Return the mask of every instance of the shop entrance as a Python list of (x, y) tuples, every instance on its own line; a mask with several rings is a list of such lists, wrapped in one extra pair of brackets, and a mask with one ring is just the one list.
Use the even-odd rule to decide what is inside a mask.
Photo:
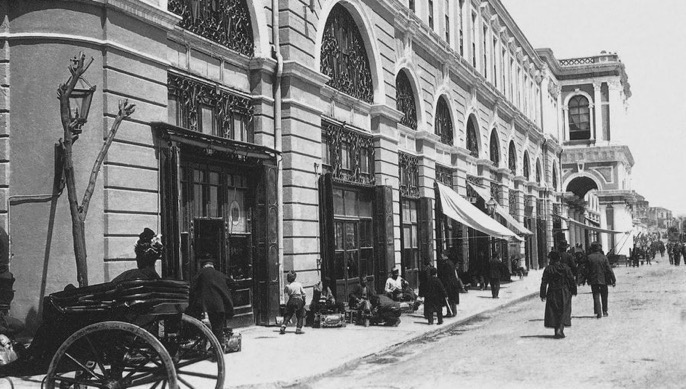
[(338, 299), (346, 300), (353, 287), (358, 283), (359, 277), (373, 276), (375, 272), (372, 222), (372, 191), (337, 188), (333, 188), (334, 208), (334, 253), (333, 274), (335, 281), (335, 293)]
[(234, 306), (234, 325), (243, 325), (254, 324), (255, 306), (253, 302), (254, 287), (253, 262), (253, 251), (251, 223), (254, 204), (249, 201), (252, 196), (246, 172), (236, 168), (203, 161), (186, 161), (181, 164), (181, 184), (182, 232), (190, 238), (185, 247), (183, 272), (185, 279), (192, 280), (199, 269), (198, 259), (208, 253), (215, 261), (215, 268), (228, 275), (234, 280), (232, 295)]

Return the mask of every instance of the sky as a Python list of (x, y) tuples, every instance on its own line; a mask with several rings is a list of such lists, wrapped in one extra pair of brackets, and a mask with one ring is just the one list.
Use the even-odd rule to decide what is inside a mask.
[(627, 128), (613, 129), (613, 137), (619, 130), (622, 143), (629, 146), (635, 161), (632, 173), (632, 189), (644, 196), (651, 206), (660, 206), (672, 210), (675, 215), (686, 215), (686, 24), (686, 0), (660, 0), (648, 2), (640, 0), (501, 0), (517, 24), (534, 48), (550, 47), (558, 59), (597, 55), (603, 50), (617, 53), (625, 65), (632, 94), (628, 101)]

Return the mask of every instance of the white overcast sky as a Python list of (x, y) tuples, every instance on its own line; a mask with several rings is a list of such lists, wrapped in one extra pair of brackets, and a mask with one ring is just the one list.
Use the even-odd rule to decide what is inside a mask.
[(642, 0), (501, 0), (534, 48), (550, 47), (558, 59), (596, 55), (602, 50), (617, 53), (625, 65), (633, 96), (628, 101), (627, 128), (613, 129), (613, 137), (620, 130), (622, 142), (630, 147), (635, 163), (632, 173), (633, 189), (645, 197), (652, 206), (663, 206), (678, 214), (686, 214), (686, 0), (660, 0), (647, 2)]

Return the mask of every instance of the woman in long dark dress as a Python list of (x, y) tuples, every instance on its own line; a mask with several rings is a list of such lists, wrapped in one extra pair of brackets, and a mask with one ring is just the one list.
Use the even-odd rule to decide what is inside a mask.
[(546, 302), (545, 310), (544, 323), (545, 328), (554, 328), (556, 338), (564, 338), (564, 326), (571, 326), (571, 298), (577, 294), (577, 288), (575, 280), (570, 268), (565, 264), (560, 261), (560, 256), (558, 252), (551, 253), (550, 258), (550, 264), (544, 269), (540, 290), (540, 296), (541, 300)]

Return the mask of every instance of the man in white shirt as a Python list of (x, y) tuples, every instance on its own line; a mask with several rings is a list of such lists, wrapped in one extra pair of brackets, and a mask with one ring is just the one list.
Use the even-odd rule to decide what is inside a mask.
[(386, 280), (385, 289), (385, 294), (392, 299), (396, 301), (402, 300), (403, 290), (403, 285), (406, 281), (401, 277), (399, 275), (399, 270), (400, 270), (397, 266), (392, 269), (391, 276)]

